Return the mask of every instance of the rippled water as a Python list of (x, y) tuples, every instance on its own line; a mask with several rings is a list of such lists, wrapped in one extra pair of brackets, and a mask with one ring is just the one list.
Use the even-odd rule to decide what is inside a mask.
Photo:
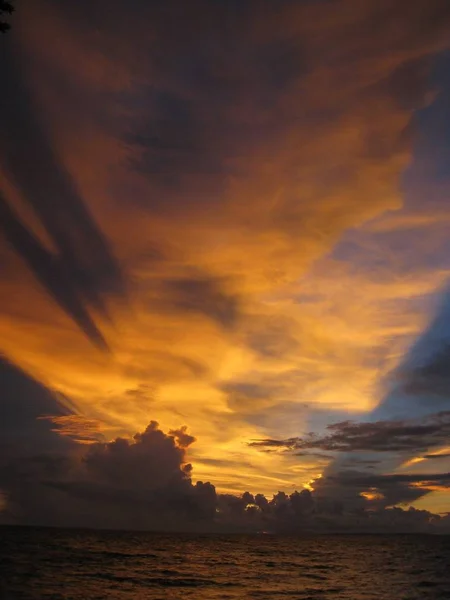
[(414, 536), (356, 536), (278, 537), (267, 535), (166, 535), (146, 533), (103, 532), (49, 529), (13, 528), (0, 528), (0, 576), (3, 587), (3, 598), (91, 600), (96, 599), (220, 599), (319, 599), (365, 600), (372, 599), (399, 600), (431, 600), (450, 599), (450, 537)]

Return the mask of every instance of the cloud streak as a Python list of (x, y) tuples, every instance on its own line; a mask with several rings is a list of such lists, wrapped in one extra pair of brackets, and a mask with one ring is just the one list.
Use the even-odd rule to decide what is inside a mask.
[[(104, 317), (108, 316), (105, 298), (108, 294), (124, 296), (126, 282), (105, 238), (92, 218), (69, 173), (61, 161), (38, 112), (38, 108), (30, 93), (20, 65), (7, 50), (3, 57), (0, 75), (6, 91), (0, 110), (2, 126), (5, 133), (0, 149), (2, 167), (7, 178), (14, 184), (24, 202), (28, 204), (39, 221), (50, 241), (51, 249), (47, 248), (33, 231), (8, 204), (4, 194), (1, 199), (0, 225), (6, 238), (36, 276), (39, 282), (88, 337), (103, 350), (107, 350), (107, 344), (89, 312), (89, 307)], [(11, 103), (7, 98), (15, 98)]]
[(303, 438), (291, 438), (284, 440), (265, 439), (253, 441), (249, 443), (252, 447), (265, 447), (286, 448), (290, 450), (301, 450), (314, 449), (332, 452), (387, 452), (396, 453), (422, 451), (445, 444), (450, 433), (450, 412), (440, 412), (419, 420), (401, 420), (369, 422), (354, 422), (348, 421), (327, 425), (328, 434), (322, 436), (312, 433)]

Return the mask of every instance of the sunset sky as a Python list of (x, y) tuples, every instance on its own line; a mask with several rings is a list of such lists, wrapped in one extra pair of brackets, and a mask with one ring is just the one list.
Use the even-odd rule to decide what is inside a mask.
[[(145, 430), (151, 420), (175, 440), (194, 482), (210, 482), (223, 494), (264, 493), (336, 487), (352, 476), (362, 497), (444, 513), (450, 510), (450, 166), (450, 5), (448, 0), (264, 0), (121, 1), (22, 0), (11, 18), (12, 30), (0, 38), (0, 346), (4, 386), (0, 399), (0, 440), (13, 464), (67, 447), (76, 456)], [(0, 470), (0, 510), (14, 501), (12, 469)]]

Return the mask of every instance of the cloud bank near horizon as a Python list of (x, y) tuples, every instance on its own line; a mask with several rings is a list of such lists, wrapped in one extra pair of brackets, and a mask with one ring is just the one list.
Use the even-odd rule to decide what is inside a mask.
[(5, 453), (0, 464), (0, 488), (3, 496), (0, 523), (128, 529), (205, 531), (288, 532), (409, 532), (413, 531), (444, 533), (450, 529), (450, 518), (411, 508), (407, 510), (395, 505), (400, 501), (416, 499), (428, 491), (427, 485), (450, 487), (450, 473), (428, 475), (367, 475), (362, 472), (350, 471), (313, 481), (312, 488), (291, 493), (279, 492), (269, 499), (263, 494), (246, 492), (240, 495), (218, 493), (211, 482), (192, 482), (192, 465), (187, 462), (187, 450), (195, 441), (184, 426), (165, 434), (153, 420), (143, 432), (130, 439), (118, 438), (110, 442), (93, 441), (89, 446), (73, 445), (70, 450), (18, 457)]

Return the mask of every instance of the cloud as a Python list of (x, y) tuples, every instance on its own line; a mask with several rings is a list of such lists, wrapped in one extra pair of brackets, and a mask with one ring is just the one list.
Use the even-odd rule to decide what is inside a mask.
[[(353, 484), (359, 484), (368, 487), (381, 487), (386, 484), (409, 483), (421, 483), (426, 487), (427, 484), (433, 485), (436, 484), (443, 487), (449, 487), (450, 481), (450, 473), (430, 474), (422, 474), (418, 473), (412, 474), (399, 474), (399, 473), (387, 475), (367, 475), (363, 474), (357, 475), (353, 473), (340, 474), (343, 481), (347, 480)], [(330, 476), (330, 480), (336, 479)]]
[(380, 416), (388, 413), (401, 414), (413, 410), (415, 414), (427, 415), (439, 411), (444, 412), (448, 409), (449, 403), (447, 366), (449, 362), (450, 308), (448, 285), (444, 289), (440, 289), (439, 302), (434, 308), (434, 314), (427, 325), (411, 346), (399, 365), (393, 370), (388, 381), (389, 388), (385, 396), (373, 414)]
[(227, 294), (222, 288), (220, 281), (214, 278), (208, 278), (204, 276), (170, 280), (165, 281), (163, 297), (161, 300), (164, 308), (171, 308), (177, 311), (184, 311), (202, 314), (216, 321), (221, 325), (225, 327), (231, 327), (235, 322), (238, 316), (239, 309), (239, 305), (237, 297)]
[(436, 347), (432, 356), (421, 365), (411, 369), (404, 374), (406, 380), (404, 388), (406, 392), (413, 395), (430, 394), (433, 396), (443, 397), (448, 400), (448, 395), (450, 379), (450, 344), (445, 341)]
[[(373, 504), (384, 508), (401, 503), (410, 503), (433, 491), (449, 489), (449, 477), (447, 473), (391, 473), (405, 457), (415, 456), (419, 453), (446, 445), (450, 431), (450, 412), (441, 412), (417, 419), (367, 422), (360, 423), (348, 421), (327, 425), (325, 434), (309, 434), (303, 437), (296, 437), (283, 440), (267, 439), (250, 442), (251, 447), (289, 452), (302, 458), (316, 454), (317, 450), (331, 453), (320, 477), (313, 484), (314, 489), (330, 497), (353, 502), (362, 494), (367, 494)], [(441, 455), (428, 453), (423, 458), (434, 458)], [(407, 461), (404, 466), (414, 463)]]
[[(189, 450), (198, 473), (229, 491), (257, 481), (252, 487), (269, 494), (280, 487), (286, 490), (312, 477), (289, 452), (264, 454), (242, 444), (243, 439), (300, 437), (313, 428), (315, 409), (345, 411), (357, 418), (379, 401), (379, 380), (397, 364), (411, 339), (425, 324), (429, 298), (448, 275), (444, 267), (425, 273), (422, 246), (411, 255), (411, 247), (436, 239), (430, 227), (427, 236), (402, 239), (401, 253), (392, 238), (378, 239), (362, 253), (363, 243), (342, 247), (363, 223), (408, 203), (399, 185), (400, 178), (412, 158), (418, 109), (430, 101), (428, 74), (437, 54), (448, 46), (448, 6), (440, 0), (427, 0), (406, 8), (390, 1), (289, 2), (265, 3), (173, 2), (168, 10), (153, 2), (131, 0), (124, 14), (122, 3), (31, 0), (16, 13), (14, 51), (21, 68), (5, 75), (18, 100), (4, 108), (11, 119), (4, 127), (5, 199), (15, 221), (15, 246), (0, 247), (0, 263), (9, 265), (1, 282), (0, 338), (7, 355), (72, 400), (87, 420), (104, 420), (116, 435), (125, 436), (142, 429), (151, 413), (167, 432), (188, 421), (199, 439)], [(108, 343), (110, 355), (89, 348), (86, 339)], [(31, 282), (28, 270), (39, 276), (47, 297)], [(129, 306), (114, 301), (126, 292)], [(425, 192), (423, 212), (432, 212)], [(221, 461), (209, 466), (201, 459)]]
[(442, 453), (440, 454), (427, 454), (423, 456), (423, 458), (428, 460), (435, 459), (445, 459), (450, 457), (450, 453)]
[(0, 224), (6, 238), (34, 272), (37, 278), (55, 300), (74, 320), (87, 337), (100, 348), (104, 350), (108, 349), (104, 338), (80, 300), (71, 281), (67, 276), (64, 267), (53, 254), (45, 249), (34, 235), (23, 225), (4, 200), (0, 197)]
[(372, 508), (379, 508), (383, 509), (397, 505), (403, 505), (412, 503), (433, 491), (448, 490), (450, 486), (450, 473), (416, 473), (412, 474), (400, 473), (386, 474), (361, 472), (349, 470), (342, 471), (328, 474), (314, 482), (313, 486), (316, 492), (330, 498), (336, 498), (351, 504), (361, 497), (366, 498)]
[[(17, 515), (21, 522), (35, 522), (43, 524), (86, 524), (109, 527), (157, 528), (190, 527), (196, 524), (201, 528), (207, 525), (215, 510), (215, 489), (211, 484), (198, 482), (194, 485), (190, 478), (192, 467), (186, 460), (186, 448), (196, 439), (188, 434), (185, 427), (166, 435), (158, 428), (158, 424), (152, 420), (144, 432), (135, 435), (131, 441), (120, 437), (108, 443), (95, 442), (87, 446), (77, 446), (86, 450), (66, 454), (56, 453), (38, 454), (25, 460), (15, 457), (3, 464), (0, 473), (0, 485), (5, 491), (8, 499), (7, 512)], [(59, 503), (59, 509), (55, 511), (55, 505)]]
[(55, 426), (52, 430), (62, 436), (66, 436), (79, 443), (94, 443), (102, 440), (103, 436), (104, 427), (101, 422), (93, 419), (89, 419), (81, 415), (73, 414), (57, 416), (53, 415), (38, 416), (38, 420), (47, 420)]
[(173, 437), (180, 448), (186, 448), (196, 441), (195, 437), (187, 433), (187, 428), (188, 427), (184, 426), (179, 429), (173, 430), (169, 430), (169, 435), (173, 436)]
[[(355, 472), (342, 474), (341, 496), (332, 495), (335, 478), (328, 478), (311, 491), (307, 489), (290, 493), (278, 492), (270, 499), (259, 493), (246, 492), (240, 495), (218, 494), (211, 483), (192, 482), (192, 467), (186, 460), (186, 450), (195, 440), (183, 427), (166, 435), (153, 420), (144, 431), (129, 439), (119, 438), (107, 443), (96, 442), (88, 446), (77, 446), (78, 451), (41, 453), (25, 457), (10, 457), (0, 465), (0, 486), (4, 500), (0, 518), (4, 522), (28, 524), (137, 529), (208, 531), (270, 531), (274, 532), (341, 531), (409, 531), (440, 532), (445, 522), (431, 512), (386, 508), (402, 486), (409, 490), (411, 499), (417, 498), (425, 492), (415, 484), (446, 487), (450, 486), (450, 474), (435, 475), (371, 476)], [(376, 495), (362, 492), (373, 489), (381, 491)], [(392, 515), (397, 515), (399, 522), (393, 523)]]
[(397, 420), (359, 423), (348, 421), (328, 425), (327, 429), (330, 433), (322, 436), (312, 433), (304, 438), (292, 438), (284, 440), (263, 439), (250, 442), (251, 447), (284, 447), (292, 450), (303, 449), (316, 449), (333, 452), (410, 452), (423, 450), (445, 444), (450, 432), (450, 412), (441, 412), (429, 416), (425, 419), (404, 421)]
[(53, 390), (46, 387), (5, 357), (0, 355), (0, 378), (2, 382), (2, 392), (0, 398), (0, 431), (1, 445), (3, 454), (34, 453), (36, 447), (46, 450), (50, 448), (63, 449), (69, 445), (69, 441), (63, 439), (56, 434), (49, 423), (38, 418), (44, 415), (55, 415), (55, 419), (69, 419), (73, 413), (62, 397)]
[(46, 128), (22, 71), (9, 48), (5, 48), (0, 75), (8, 97), (14, 98), (14, 102), (2, 102), (0, 116), (4, 134), (1, 144), (1, 166), (4, 174), (23, 202), (31, 208), (51, 247), (42, 242), (30, 226), (9, 205), (4, 195), (0, 196), (0, 224), (3, 234), (54, 300), (66, 311), (88, 337), (102, 349), (107, 349), (105, 341), (89, 312), (90, 308), (104, 317), (108, 316), (106, 301), (108, 295), (123, 296), (125, 292), (125, 279), (106, 239), (94, 221), (69, 172), (61, 160)]

